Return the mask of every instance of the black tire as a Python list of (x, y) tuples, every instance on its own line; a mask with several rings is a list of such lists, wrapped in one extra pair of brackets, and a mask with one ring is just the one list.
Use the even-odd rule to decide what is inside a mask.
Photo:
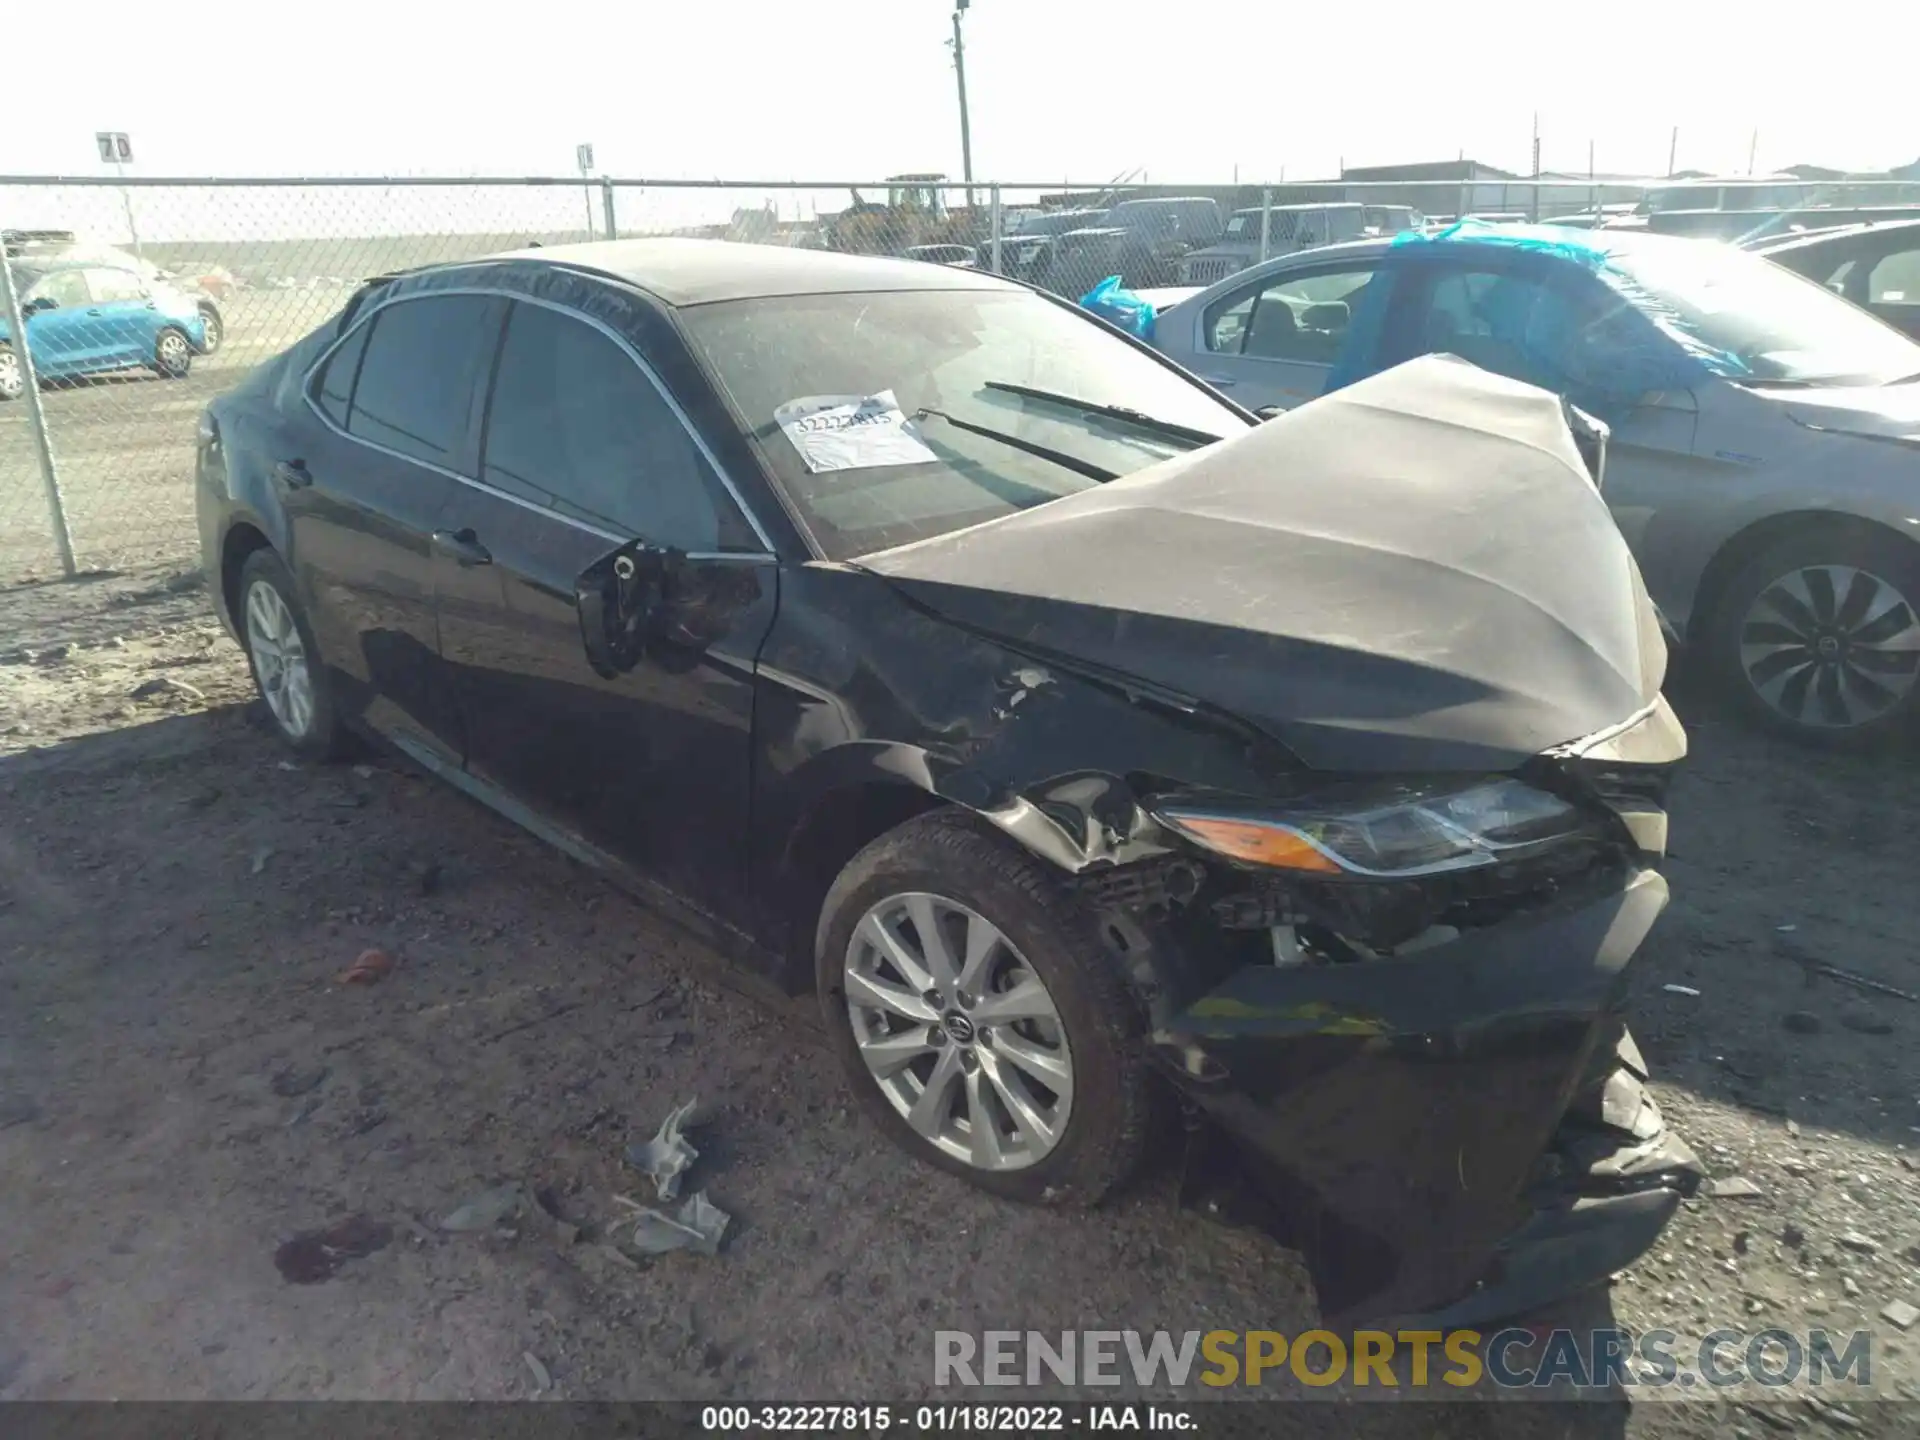
[(24, 397), (26, 384), (24, 366), (18, 363), (10, 343), (0, 340), (0, 404)]
[[(275, 552), (262, 548), (247, 556), (235, 585), (234, 618), (256, 687), (273, 728), (290, 747), (309, 759), (327, 761), (350, 753), (350, 739), (339, 719), (328, 676), (288, 569)], [(256, 586), (270, 586), (293, 621), (305, 657), (311, 697), (311, 715), (303, 731), (294, 729), (276, 707), (262, 674), (263, 660), (256, 655), (248, 609)]]
[[(1775, 544), (1739, 569), (1720, 596), (1708, 623), (1706, 660), (1719, 689), (1745, 719), (1777, 734), (1825, 748), (1872, 749), (1911, 736), (1920, 702), (1919, 654), (1873, 648), (1888, 627), (1920, 626), (1920, 545), (1895, 535), (1864, 528), (1828, 527)], [(1898, 598), (1883, 614), (1879, 598), (1869, 602), (1870, 623), (1858, 623), (1849, 605), (1871, 591), (1853, 586), (1876, 582)], [(1777, 647), (1750, 670), (1742, 646)], [(1840, 594), (1842, 568), (1871, 578), (1870, 582), (1848, 580)], [(1788, 647), (1785, 639), (1805, 633), (1807, 644)], [(1790, 621), (1784, 604), (1802, 618)]]
[(156, 337), (152, 369), (164, 379), (184, 379), (190, 372), (194, 353), (192, 344), (185, 332), (176, 326), (170, 325), (161, 330)]
[[(868, 844), (841, 872), (826, 897), (816, 935), (817, 984), (828, 1033), (861, 1102), (886, 1134), (906, 1151), (997, 1195), (1025, 1202), (1064, 1206), (1093, 1206), (1137, 1171), (1159, 1114), (1144, 1045), (1145, 1018), (1088, 909), (1039, 863), (965, 811), (942, 809), (909, 821)], [(871, 908), (891, 896), (916, 891), (934, 893), (965, 905), (998, 927), (1050, 994), (1072, 1055), (1072, 1099), (1064, 1130), (1051, 1150), (1023, 1169), (985, 1171), (936, 1147), (911, 1126), (888, 1099), (861, 1057), (847, 1003), (844, 968), (856, 928)]]
[(203, 320), (203, 340), (198, 352), (203, 355), (210, 355), (218, 351), (224, 340), (224, 324), (222, 315), (216, 307), (209, 303), (202, 302), (197, 308)]

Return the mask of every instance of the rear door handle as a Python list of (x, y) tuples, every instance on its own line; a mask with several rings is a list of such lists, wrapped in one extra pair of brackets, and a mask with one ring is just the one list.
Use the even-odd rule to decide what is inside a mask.
[(486, 547), (479, 542), (473, 530), (468, 527), (457, 531), (436, 531), (432, 533), (431, 542), (435, 551), (453, 558), (462, 567), (491, 564), (492, 557)]
[(313, 480), (302, 459), (295, 459), (279, 462), (273, 468), (273, 477), (290, 490), (304, 489), (312, 485)]

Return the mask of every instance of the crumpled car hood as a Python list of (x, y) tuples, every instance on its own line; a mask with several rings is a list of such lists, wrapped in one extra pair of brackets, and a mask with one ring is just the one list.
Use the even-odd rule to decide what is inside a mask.
[(1581, 463), (1557, 397), (1447, 357), (1431, 355), (1384, 372), (1219, 443), (1052, 503), (948, 535), (864, 557), (860, 563), (936, 614), (1037, 654), (1145, 681), (1260, 727), (1312, 768), (1353, 771), (1508, 769), (1540, 751), (1624, 721), (1657, 699), (1667, 655), (1656, 617), (1626, 546)]
[(1920, 381), (1898, 385), (1785, 392), (1782, 402), (1790, 418), (1811, 428), (1885, 439), (1907, 440), (1920, 444)]

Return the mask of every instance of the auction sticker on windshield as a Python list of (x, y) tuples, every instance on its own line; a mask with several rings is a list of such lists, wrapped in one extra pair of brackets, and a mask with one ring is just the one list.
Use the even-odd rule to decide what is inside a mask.
[(775, 409), (775, 419), (813, 473), (932, 462), (937, 459), (902, 411), (891, 390), (868, 396), (813, 396), (791, 400)]

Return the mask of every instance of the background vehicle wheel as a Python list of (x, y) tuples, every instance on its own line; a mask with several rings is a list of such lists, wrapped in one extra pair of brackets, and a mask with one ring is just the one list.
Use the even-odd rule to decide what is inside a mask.
[(1911, 731), (1920, 692), (1920, 544), (1868, 531), (1830, 531), (1784, 541), (1743, 566), (1723, 593), (1712, 621), (1710, 658), (1723, 688), (1750, 718), (1780, 733), (1824, 745), (1869, 746)]
[(1053, 1204), (1094, 1204), (1138, 1168), (1155, 1110), (1142, 1038), (1145, 1020), (1088, 911), (1038, 863), (961, 811), (939, 811), (908, 822), (874, 841), (851, 861), (829, 890), (816, 936), (817, 977), (824, 1018), (856, 1093), (884, 1130), (907, 1151), (1007, 1198)]
[(198, 309), (204, 324), (203, 341), (199, 351), (204, 355), (211, 355), (219, 349), (224, 339), (224, 327), (222, 318), (218, 310), (211, 306), (202, 304)]
[(253, 677), (277, 730), (296, 750), (317, 760), (343, 754), (346, 744), (312, 634), (298, 604), (290, 574), (274, 551), (263, 549), (254, 552), (244, 564), (239, 579), (236, 613)]
[(26, 379), (24, 366), (9, 344), (0, 341), (0, 402), (15, 400), (21, 398), (25, 392)]
[(183, 331), (170, 326), (160, 331), (155, 343), (154, 370), (165, 378), (183, 378), (190, 372), (193, 355), (192, 345)]

